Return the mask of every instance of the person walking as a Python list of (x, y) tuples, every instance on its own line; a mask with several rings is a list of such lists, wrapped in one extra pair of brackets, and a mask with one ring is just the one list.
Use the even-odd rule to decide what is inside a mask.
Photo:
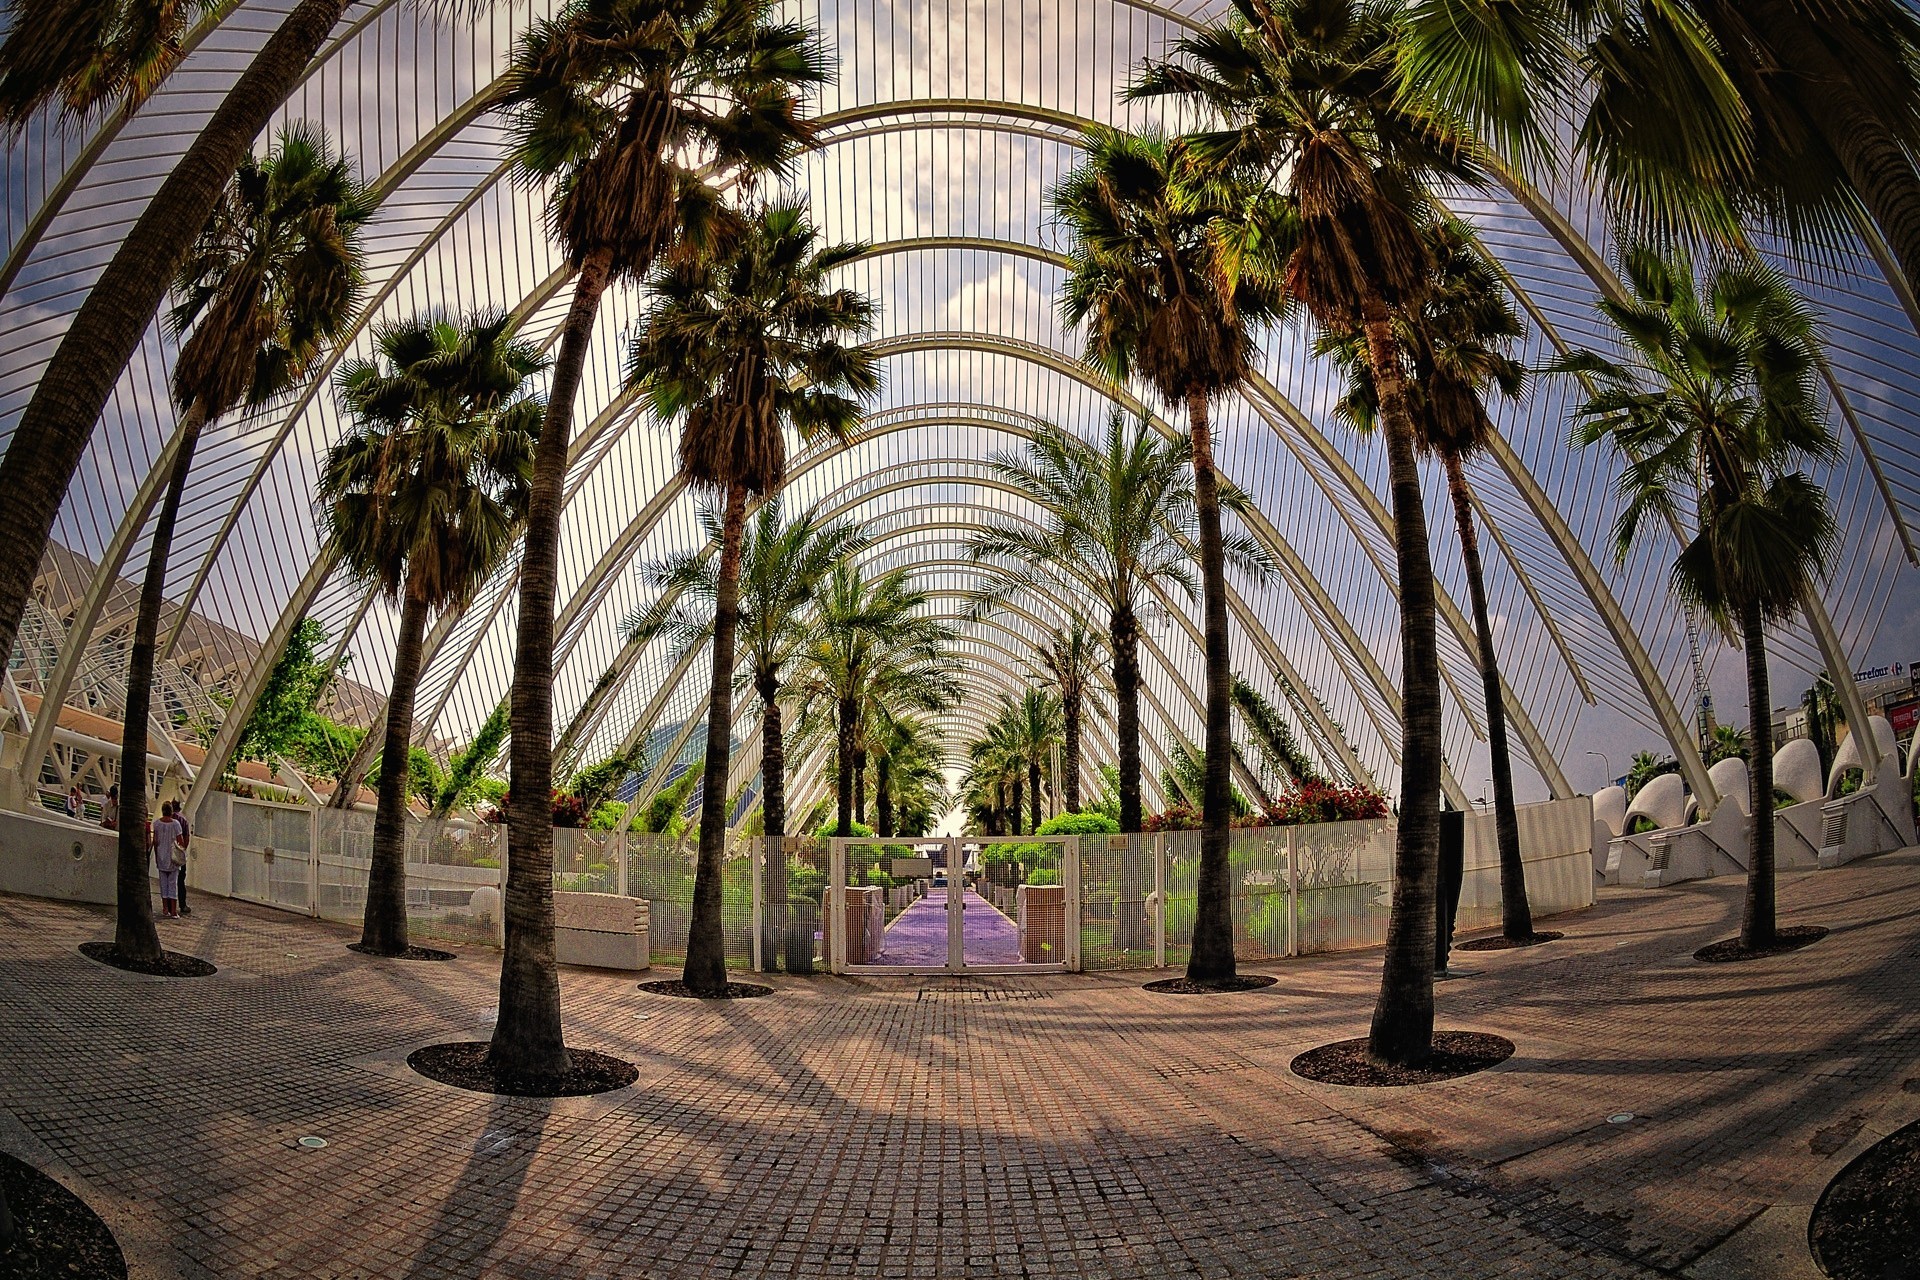
[(119, 818), (119, 803), (118, 784), (113, 784), (109, 788), (102, 803), (102, 815), (101, 826), (110, 830), (117, 830)]
[(180, 919), (178, 904), (180, 865), (177, 859), (180, 853), (181, 827), (173, 812), (173, 802), (169, 801), (162, 806), (160, 818), (151, 824), (150, 845), (153, 851), (159, 873), (163, 918)]
[(79, 819), (82, 815), (83, 809), (83, 802), (80, 790), (77, 783), (71, 787), (65, 802), (65, 813), (71, 818)]
[(179, 869), (178, 892), (178, 906), (181, 916), (192, 915), (187, 899), (188, 858), (192, 833), (190, 825), (184, 814), (184, 805), (179, 801), (171, 801), (173, 816), (180, 829), (176, 860)]

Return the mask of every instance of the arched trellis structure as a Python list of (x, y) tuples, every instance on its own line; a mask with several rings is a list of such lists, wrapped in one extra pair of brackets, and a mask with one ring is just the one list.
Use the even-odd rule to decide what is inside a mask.
[[(821, 103), (823, 145), (797, 177), (831, 236), (873, 240), (874, 253), (848, 274), (887, 302), (888, 365), (903, 393), (882, 406), (882, 417), (956, 399), (920, 387), (967, 368), (972, 409), (1088, 425), (1099, 395), (1068, 388), (1078, 349), (1050, 317), (1059, 264), (1037, 195), (1067, 162), (1087, 122), (1137, 123), (1144, 109), (1114, 100), (1128, 69), (1220, 6), (1093, 0), (1079, 22), (1015, 3), (951, 9), (850, 0), (795, 8), (829, 32), (847, 74)], [(372, 232), (374, 297), (349, 350), (363, 350), (372, 323), (431, 304), (509, 308), (550, 342), (569, 275), (542, 238), (537, 196), (506, 185), (498, 130), (483, 110), (524, 11), (449, 26), (379, 0), (353, 7), (287, 107), (341, 136), (388, 201)], [(1561, 756), (1591, 715), (1666, 737), (1698, 791), (1707, 786), (1681, 705), (1690, 662), (1650, 557), (1605, 570), (1605, 464), (1565, 455), (1561, 392), (1542, 392), (1528, 408), (1501, 407), (1491, 466), (1475, 473), (1475, 497), (1498, 554), (1495, 609), (1504, 616), (1515, 727), (1549, 792), (1571, 788)], [(1327, 426), (1327, 371), (1288, 333), (1270, 342), (1262, 378), (1223, 418), (1223, 461), (1256, 499), (1270, 548), (1288, 548), (1281, 590), (1234, 601), (1237, 628), (1299, 688), (1324, 691), (1367, 741), (1354, 762), (1392, 784), (1395, 691), (1391, 580), (1379, 463)], [(339, 428), (329, 396), (317, 385), (290, 405), (230, 427), (200, 455), (174, 560), (175, 599), (259, 642), (258, 655), (186, 651), (184, 610), (164, 642), (182, 669), (249, 707), (287, 635), (304, 616), (321, 618), (364, 682), (382, 686), (393, 621), (385, 604), (335, 578), (318, 549), (303, 491), (314, 457)], [(38, 126), (8, 152), (10, 191), (0, 278), (0, 405), (16, 405), (112, 244), (206, 112), (206, 85), (235, 74), (285, 0), (226, 1), (189, 34), (182, 69), (144, 112), (71, 135)], [(1858, 266), (1824, 278), (1801, 271), (1832, 320), (1831, 397), (1850, 444), (1849, 459), (1827, 477), (1852, 534), (1827, 598), (1809, 601), (1807, 637), (1783, 636), (1782, 661), (1801, 670), (1851, 668), (1848, 655), (1872, 643), (1912, 541), (1908, 528), (1920, 489), (1913, 295), (1869, 237)], [(624, 650), (611, 625), (635, 596), (626, 563), (685, 543), (691, 526), (666, 454), (617, 387), (617, 337), (635, 315), (627, 297), (612, 301), (585, 389), (569, 501), (561, 718), (581, 723), (579, 750), (666, 713), (665, 664), (638, 653), (596, 699), (596, 680)], [(1585, 298), (1611, 287), (1603, 220), (1570, 175), (1539, 190), (1517, 176), (1460, 202), (1505, 266), (1544, 350), (1596, 341)], [(139, 560), (143, 479), (162, 471), (173, 427), (163, 391), (172, 348), (156, 334), (124, 378), (57, 529), (64, 544), (93, 561)], [(512, 572), (495, 582), (472, 616), (436, 625), (419, 729), (427, 738), (457, 743), (498, 703), (510, 628), (480, 621), (511, 612)], [(119, 641), (120, 620), (101, 616), (115, 576), (104, 567), (78, 588), (67, 641), (42, 688), (74, 684)], [(1446, 617), (1450, 754), (1465, 762), (1476, 751), (1478, 700), (1457, 607)], [(239, 735), (234, 722), (215, 735), (216, 761)], [(1461, 588), (1442, 554), (1442, 597)], [(920, 434), (950, 429), (925, 412)]]

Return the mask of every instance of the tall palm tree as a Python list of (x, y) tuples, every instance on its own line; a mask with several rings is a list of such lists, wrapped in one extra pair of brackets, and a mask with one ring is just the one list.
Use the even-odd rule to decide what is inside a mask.
[[(1396, 840), (1395, 883), (1381, 989), (1368, 1042), (1373, 1057), (1394, 1065), (1422, 1061), (1431, 1051), (1438, 821), (1442, 736), (1434, 589), (1414, 427), (1408, 403), (1406, 357), (1393, 317), (1417, 311), (1426, 296), (1432, 261), (1419, 227), (1432, 214), (1424, 191), (1435, 182), (1469, 187), (1482, 181), (1467, 135), (1423, 100), (1418, 85), (1399, 74), (1397, 7), (1366, 0), (1237, 0), (1227, 20), (1179, 42), (1169, 60), (1151, 66), (1131, 92), (1137, 97), (1178, 97), (1216, 123), (1189, 141), (1197, 160), (1280, 199), (1275, 217), (1258, 208), (1221, 219), (1248, 250), (1234, 254), (1247, 273), (1273, 276), (1324, 332), (1360, 331), (1365, 337), (1388, 453), (1401, 610), (1403, 728), (1402, 797)], [(1209, 767), (1225, 771), (1226, 759), (1208, 744)]]
[[(1491, 389), (1518, 399), (1527, 373), (1510, 351), (1526, 332), (1496, 269), (1486, 257), (1471, 229), (1455, 218), (1439, 218), (1423, 228), (1434, 270), (1420, 309), (1396, 318), (1396, 329), (1413, 365), (1407, 402), (1419, 449), (1440, 459), (1447, 481), (1473, 613), (1486, 719), (1501, 886), (1503, 935), (1517, 944), (1535, 939), (1525, 883), (1501, 678), (1495, 647), (1472, 497), (1466, 481), (1465, 462), (1483, 451), (1494, 429), (1483, 399)], [(1344, 369), (1349, 389), (1335, 410), (1360, 431), (1373, 431), (1379, 416), (1364, 338), (1351, 332), (1322, 334), (1315, 349), (1333, 355)]]
[(1098, 673), (1104, 655), (1102, 639), (1077, 608), (1070, 611), (1067, 621), (1050, 632), (1035, 661), (1036, 674), (1054, 690), (1060, 711), (1062, 752), (1060, 787), (1066, 813), (1081, 811), (1081, 728), (1087, 715), (1100, 715)]
[[(777, 494), (761, 505), (746, 530), (741, 555), (737, 630), (740, 673), (760, 698), (763, 832), (766, 852), (763, 962), (772, 967), (784, 946), (787, 906), (785, 736), (782, 700), (786, 678), (811, 639), (813, 603), (821, 584), (835, 567), (867, 545), (868, 537), (856, 524), (823, 521), (816, 506), (789, 519)], [(722, 536), (721, 520), (705, 505), (699, 515), (709, 541), (701, 548), (646, 567), (646, 578), (663, 593), (654, 608), (630, 617), (624, 626), (629, 639), (666, 635), (677, 657), (711, 640), (718, 590), (716, 552)]]
[(1020, 759), (1025, 768), (1028, 799), (1028, 831), (1037, 831), (1043, 821), (1042, 775), (1052, 775), (1051, 757), (1062, 736), (1061, 711), (1058, 700), (1043, 689), (1028, 687), (1014, 703), (1016, 739)]
[[(0, 544), (17, 552), (0, 558), (0, 653), (11, 653), (40, 558), (66, 491), (109, 397), (234, 174), (281, 107), (346, 7), (346, 0), (299, 0), (215, 107), (206, 124), (138, 217), (75, 315), (38, 380), (0, 462), (0, 491), (10, 496), (0, 507)], [(44, 105), (58, 98), (69, 112), (90, 110), (105, 98), (152, 86), (155, 55), (166, 56), (175, 6), (162, 0), (127, 0), (125, 23), (78, 23), (58, 0), (37, 0), (34, 19), (11, 25), (0, 60), (0, 74), (12, 77), (0, 106), (0, 128), (17, 129)], [(148, 35), (115, 53), (116, 32), (143, 29)], [(75, 50), (64, 42), (76, 35), (88, 44)]]
[(632, 341), (628, 374), (659, 420), (680, 427), (680, 474), (693, 484), (724, 496), (713, 590), (712, 662), (698, 862), (684, 980), (695, 992), (717, 994), (726, 988), (721, 902), (742, 550), (748, 498), (772, 493), (785, 479), (787, 429), (805, 440), (846, 439), (859, 424), (863, 403), (880, 389), (877, 359), (857, 342), (872, 329), (874, 304), (856, 289), (829, 287), (828, 276), (866, 251), (858, 244), (822, 245), (802, 203), (775, 203), (760, 208), (722, 251), (665, 262), (650, 281), (657, 298)]
[(875, 761), (876, 833), (882, 837), (923, 834), (941, 815), (946, 805), (944, 759), (933, 727), (921, 715), (887, 715), (879, 739)]
[(347, 323), (359, 296), (362, 278), (359, 230), (373, 210), (347, 161), (334, 155), (324, 135), (303, 124), (282, 130), (265, 156), (244, 159), (177, 274), (168, 325), (183, 338), (172, 381), (172, 397), (180, 413), (180, 444), (155, 523), (128, 660), (122, 746), (122, 800), (118, 845), (116, 952), (125, 957), (158, 958), (160, 946), (152, 924), (147, 875), (145, 771), (157, 633), (171, 542), (197, 442), (204, 429), (235, 409), (266, 404), (298, 385)]
[(1490, 137), (1527, 159), (1551, 163), (1554, 118), (1574, 114), (1576, 148), (1597, 176), (1617, 219), (1633, 234), (1683, 233), (1735, 240), (1746, 218), (1818, 248), (1852, 242), (1861, 215), (1878, 226), (1909, 284), (1920, 285), (1920, 39), (1920, 15), (1899, 0), (1694, 0), (1654, 5), (1615, 0), (1420, 0), (1412, 9), (1406, 53), (1409, 78), (1459, 111)]
[(1017, 834), (1018, 797), (1014, 797), (1010, 813), (1009, 798), (1024, 782), (1025, 764), (1020, 748), (1016, 709), (1011, 698), (1003, 693), (1000, 697), (998, 711), (979, 737), (969, 744), (967, 753), (969, 765), (962, 787), (974, 800), (974, 807), (983, 816), (986, 835)]
[(1042, 528), (1010, 521), (991, 522), (969, 542), (969, 559), (997, 564), (1008, 572), (976, 593), (974, 612), (982, 614), (1006, 595), (1066, 581), (1071, 590), (1088, 592), (1107, 611), (1118, 742), (1122, 831), (1137, 832), (1141, 825), (1139, 714), (1141, 612), (1151, 607), (1151, 592), (1176, 589), (1190, 600), (1200, 595), (1184, 544), (1196, 535), (1189, 443), (1184, 436), (1161, 437), (1144, 421), (1132, 420), (1116, 408), (1110, 415), (1103, 436), (1094, 444), (1053, 426), (1041, 429), (1021, 453), (997, 452), (989, 461), (994, 474), (1027, 495), (1043, 512)]
[(545, 406), (530, 391), (529, 380), (547, 366), (536, 344), (512, 337), (512, 321), (504, 312), (463, 317), (429, 315), (378, 327), (375, 356), (349, 361), (337, 375), (340, 402), (356, 425), (327, 452), (317, 486), (326, 540), (349, 571), (399, 603), (400, 614), (382, 755), (361, 950), (384, 956), (407, 955), (405, 790), (415, 694), (423, 662), (423, 639), (428, 616), (464, 606), (509, 555), (526, 511), (534, 446)]
[[(504, 97), (519, 178), (551, 186), (550, 226), (578, 275), (563, 326), (539, 442), (521, 569), (516, 655), (511, 697), (510, 781), (516, 795), (547, 796), (552, 785), (552, 651), (560, 526), (572, 415), (602, 295), (614, 281), (640, 281), (676, 236), (695, 246), (710, 242), (728, 221), (710, 189), (684, 162), (705, 163), (712, 177), (778, 168), (811, 133), (798, 116), (801, 94), (827, 75), (809, 28), (774, 19), (772, 0), (570, 0), (551, 18), (533, 24), (515, 49)], [(554, 1077), (567, 1070), (552, 944), (551, 826), (536, 802), (510, 809), (505, 958), (490, 1060), (496, 1068), (526, 1077)]]
[(815, 631), (804, 653), (794, 687), (801, 703), (799, 721), (801, 735), (832, 731), (835, 741), (836, 835), (853, 835), (855, 759), (864, 712), (876, 703), (901, 709), (942, 710), (958, 696), (946, 653), (956, 634), (952, 626), (926, 613), (929, 593), (912, 585), (907, 569), (897, 569), (870, 580), (850, 561), (836, 565), (820, 592)]
[(1207, 747), (1210, 769), (1205, 798), (1197, 909), (1187, 976), (1196, 982), (1225, 982), (1235, 977), (1227, 847), (1230, 812), (1231, 676), (1220, 483), (1215, 467), (1209, 403), (1245, 382), (1253, 352), (1252, 331), (1278, 315), (1282, 299), (1259, 271), (1232, 271), (1220, 230), (1238, 205), (1229, 191), (1221, 191), (1187, 148), (1156, 134), (1132, 135), (1100, 128), (1086, 136), (1084, 159), (1051, 191), (1052, 208), (1068, 229), (1070, 265), (1061, 310), (1069, 326), (1087, 326), (1087, 354), (1118, 382), (1137, 374), (1167, 405), (1186, 409), (1205, 617)]
[(1744, 948), (1764, 949), (1775, 940), (1773, 785), (1771, 706), (1765, 650), (1766, 626), (1790, 614), (1821, 573), (1838, 537), (1824, 491), (1797, 467), (1838, 456), (1816, 390), (1818, 339), (1812, 312), (1777, 272), (1749, 260), (1714, 264), (1700, 281), (1688, 256), (1639, 247), (1626, 252), (1622, 264), (1633, 293), (1629, 301), (1600, 301), (1601, 311), (1617, 330), (1618, 358), (1581, 350), (1556, 361), (1554, 371), (1579, 375), (1595, 387), (1575, 411), (1579, 444), (1610, 443), (1627, 461), (1617, 487), (1625, 505), (1614, 528), (1623, 560), (1648, 523), (1685, 531), (1671, 574), (1672, 589), (1684, 602), (1701, 608), (1745, 649), (1751, 727), (1748, 883), (1740, 937)]

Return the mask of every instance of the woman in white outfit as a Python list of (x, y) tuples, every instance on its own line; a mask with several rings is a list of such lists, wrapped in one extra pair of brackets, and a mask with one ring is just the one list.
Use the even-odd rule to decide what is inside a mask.
[(182, 832), (181, 822), (174, 815), (172, 804), (168, 803), (162, 807), (162, 816), (152, 824), (150, 842), (159, 872), (163, 914), (165, 918), (179, 919), (178, 903)]

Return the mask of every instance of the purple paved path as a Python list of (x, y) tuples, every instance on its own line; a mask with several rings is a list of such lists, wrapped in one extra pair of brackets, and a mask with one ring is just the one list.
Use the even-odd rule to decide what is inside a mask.
[[(947, 889), (935, 888), (896, 918), (886, 931), (882, 951), (872, 962), (884, 965), (924, 967), (944, 967), (947, 960)], [(1020, 964), (1017, 925), (974, 891), (966, 890), (963, 898), (964, 920), (963, 926), (964, 954), (967, 964), (986, 965)]]

